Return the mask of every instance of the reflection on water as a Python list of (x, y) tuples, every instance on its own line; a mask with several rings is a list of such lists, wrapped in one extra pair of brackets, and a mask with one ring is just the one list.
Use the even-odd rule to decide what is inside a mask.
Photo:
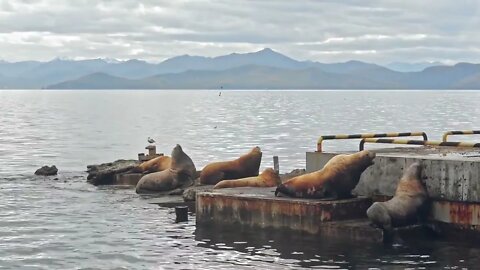
[[(0, 91), (1, 122), (0, 135), (0, 269), (70, 269), (74, 268), (121, 269), (195, 269), (255, 268), (278, 269), (307, 267), (333, 269), (365, 269), (372, 267), (383, 269), (446, 269), (477, 268), (480, 249), (471, 247), (466, 244), (419, 240), (389, 247), (353, 242), (334, 241), (278, 231), (255, 231), (227, 228), (195, 228), (194, 222), (176, 224), (173, 210), (150, 204), (150, 198), (137, 196), (132, 189), (105, 187), (98, 188), (87, 184), (84, 171), (87, 164), (110, 161), (120, 158), (134, 158), (144, 147), (148, 136), (156, 138), (158, 150), (168, 153), (179, 142), (200, 169), (209, 161), (236, 157), (256, 145), (261, 146), (264, 153), (263, 167), (272, 166), (271, 156), (279, 155), (282, 172), (305, 166), (305, 151), (315, 149), (317, 137), (321, 134), (361, 132), (410, 131), (426, 131), (432, 139), (439, 139), (442, 131), (452, 129), (471, 129), (480, 126), (480, 92), (439, 91), (415, 92), (346, 91), (302, 92), (247, 91), (223, 92), (221, 97), (213, 91)], [(55, 164), (61, 170), (57, 180), (31, 176), (34, 170), (44, 164)], [(358, 141), (326, 142), (325, 149), (356, 149)], [(474, 136), (457, 138), (472, 140)]]
[(460, 269), (464, 267), (473, 266), (480, 261), (480, 249), (474, 248), (467, 245), (460, 245), (438, 241), (431, 241), (427, 239), (414, 239), (404, 243), (391, 246), (386, 246), (370, 243), (318, 238), (308, 234), (302, 234), (276, 230), (255, 230), (230, 227), (221, 227), (212, 228), (198, 227), (195, 233), (195, 238), (198, 246), (220, 252), (224, 250), (233, 250), (238, 252), (238, 256), (226, 259), (233, 264), (240, 264), (254, 260), (262, 263), (266, 262), (273, 263), (280, 268), (284, 268), (294, 266), (311, 268), (334, 269), (365, 269), (372, 267), (393, 269), (418, 268), (417, 269), (451, 267), (445, 269)]

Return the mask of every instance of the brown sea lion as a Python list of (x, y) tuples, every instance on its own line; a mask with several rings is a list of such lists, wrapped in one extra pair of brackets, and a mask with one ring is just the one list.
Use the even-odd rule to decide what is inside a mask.
[(409, 225), (416, 222), (419, 215), (428, 197), (427, 192), (421, 181), (421, 171), (422, 169), (420, 163), (416, 162), (409, 166), (399, 181), (394, 197), (386, 202), (375, 202), (367, 211), (367, 216), (373, 224), (388, 231), (395, 227)]
[(325, 165), (321, 170), (295, 177), (279, 185), (275, 192), (275, 196), (281, 193), (291, 197), (312, 198), (329, 198), (338, 199), (352, 197), (351, 192), (358, 183), (361, 175), (365, 169), (372, 165), (375, 157), (375, 153), (365, 150), (350, 155), (344, 154), (335, 156), (329, 161)]
[(280, 177), (278, 173), (271, 168), (267, 168), (258, 176), (254, 177), (250, 177), (233, 180), (223, 180), (217, 183), (214, 187), (214, 189), (228, 188), (241, 187), (274, 187), (281, 183)]
[(171, 157), (167, 156), (160, 156), (144, 162), (139, 165), (131, 170), (132, 173), (143, 173), (147, 174), (148, 173), (159, 172), (167, 169), (170, 168), (171, 164)]
[(171, 157), (171, 164), (170, 168), (160, 172), (157, 172), (145, 175), (141, 178), (136, 187), (136, 193), (151, 193), (174, 190), (173, 189), (189, 185), (192, 183), (196, 174), (196, 169), (194, 164), (190, 157), (182, 150), (181, 146), (177, 144), (175, 148), (172, 150)]
[(200, 183), (206, 185), (214, 185), (222, 180), (226, 180), (237, 179), (248, 177), (258, 176), (262, 155), (261, 149), (257, 146), (252, 149), (249, 153), (243, 155), (237, 159), (232, 161), (220, 162), (216, 162), (208, 164), (202, 171), (200, 175)]

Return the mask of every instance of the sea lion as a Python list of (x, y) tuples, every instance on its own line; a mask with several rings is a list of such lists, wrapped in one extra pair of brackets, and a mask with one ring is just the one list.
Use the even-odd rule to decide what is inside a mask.
[(243, 155), (237, 159), (232, 161), (218, 162), (211, 163), (206, 166), (202, 171), (200, 175), (200, 183), (204, 185), (214, 185), (222, 180), (226, 180), (237, 179), (248, 177), (258, 176), (262, 155), (261, 149), (257, 146), (252, 149), (249, 153)]
[(389, 232), (394, 227), (409, 225), (416, 222), (418, 216), (428, 197), (427, 192), (421, 181), (421, 171), (422, 169), (420, 163), (416, 162), (409, 166), (399, 181), (394, 197), (388, 201), (382, 202), (375, 202), (367, 210), (367, 216), (373, 224)]
[(190, 157), (182, 150), (181, 146), (177, 144), (172, 151), (171, 156), (171, 164), (170, 168), (162, 171), (144, 175), (137, 184), (136, 189), (136, 193), (150, 193), (168, 191), (191, 184), (196, 174), (196, 169), (194, 164)]
[(325, 165), (321, 170), (295, 177), (279, 185), (275, 192), (275, 196), (281, 193), (291, 197), (312, 198), (326, 198), (339, 199), (352, 197), (351, 192), (358, 183), (361, 175), (365, 169), (372, 165), (375, 157), (375, 153), (365, 150), (350, 155), (344, 154), (335, 156), (329, 161)]
[(274, 187), (281, 183), (280, 177), (278, 173), (271, 168), (266, 168), (259, 176), (253, 177), (249, 177), (240, 179), (232, 180), (223, 180), (217, 183), (214, 187), (214, 189), (228, 188), (241, 187)]
[(132, 169), (130, 172), (135, 173), (143, 173), (147, 174), (148, 173), (159, 172), (167, 169), (170, 168), (171, 164), (171, 157), (167, 156), (160, 156), (144, 162)]

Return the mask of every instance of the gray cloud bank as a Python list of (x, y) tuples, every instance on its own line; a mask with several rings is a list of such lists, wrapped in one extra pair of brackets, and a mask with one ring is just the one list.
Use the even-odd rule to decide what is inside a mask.
[(316, 1), (266, 0), (259, 1), (239, 0), (224, 1), (154, 0), (146, 1), (124, 0), (75, 0), (69, 1), (47, 0), (1, 0), (0, 5), (0, 58), (11, 61), (30, 60), (47, 60), (57, 57), (80, 59), (93, 58), (141, 59), (156, 62), (181, 54), (214, 56), (235, 52), (247, 52), (269, 47), (296, 58), (325, 62), (339, 62), (355, 59), (375, 63), (437, 61), (448, 63), (465, 61), (480, 62), (480, 38), (478, 34), (480, 1), (468, 0), (381, 1), (377, 0)]

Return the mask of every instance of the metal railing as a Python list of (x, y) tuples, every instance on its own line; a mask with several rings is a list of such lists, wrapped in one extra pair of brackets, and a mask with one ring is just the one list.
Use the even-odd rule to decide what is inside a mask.
[(322, 144), (324, 140), (348, 139), (359, 139), (372, 138), (395, 137), (405, 137), (418, 136), (422, 136), (425, 141), (429, 140), (428, 139), (427, 134), (424, 132), (402, 132), (400, 133), (372, 133), (354, 134), (346, 135), (348, 134), (330, 135), (325, 135), (320, 137), (317, 142), (317, 152), (322, 152)]
[(434, 146), (446, 146), (455, 147), (476, 148), (480, 148), (480, 143), (464, 142), (450, 142), (440, 141), (416, 140), (394, 139), (381, 139), (369, 138), (365, 138), (360, 142), (359, 149), (360, 151), (364, 150), (364, 143), (375, 143), (396, 144), (411, 145)]
[(462, 131), (449, 131), (444, 133), (442, 139), (442, 141), (447, 142), (447, 137), (451, 135), (467, 135), (480, 134), (480, 130), (464, 130)]

